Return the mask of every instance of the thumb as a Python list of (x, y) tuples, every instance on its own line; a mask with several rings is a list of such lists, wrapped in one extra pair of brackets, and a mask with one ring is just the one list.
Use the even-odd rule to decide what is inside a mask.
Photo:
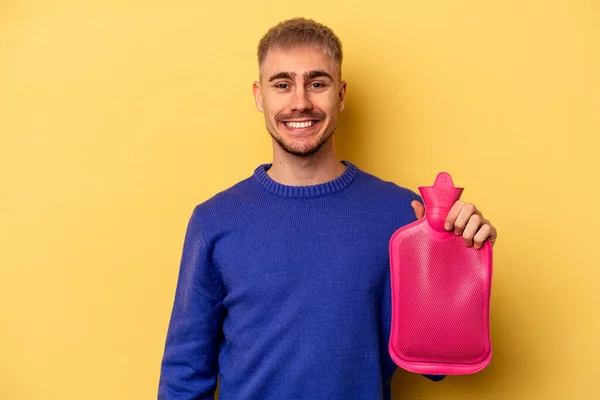
[(424, 206), (418, 201), (417, 200), (413, 200), (411, 203), (411, 207), (412, 206), (415, 213), (417, 219), (421, 219), (424, 216), (425, 212)]

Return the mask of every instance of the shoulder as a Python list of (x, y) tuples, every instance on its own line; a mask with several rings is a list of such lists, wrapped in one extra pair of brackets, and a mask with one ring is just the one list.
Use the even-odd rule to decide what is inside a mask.
[(383, 179), (372, 174), (361, 170), (358, 177), (357, 184), (357, 196), (361, 199), (360, 204), (366, 208), (371, 216), (377, 221), (378, 228), (390, 234), (397, 229), (415, 221), (415, 213), (410, 203), (415, 200), (421, 202), (421, 197), (412, 190), (394, 182)]
[(252, 192), (253, 188), (251, 182), (251, 178), (247, 178), (215, 194), (206, 200), (196, 205), (193, 212), (193, 216), (200, 218), (223, 218), (228, 216), (247, 205), (252, 197)]
[(409, 203), (414, 200), (421, 201), (421, 197), (417, 193), (410, 189), (394, 182), (385, 180), (363, 170), (360, 170), (360, 177), (361, 185), (364, 185), (366, 190), (368, 190), (378, 197), (385, 198), (391, 198), (403, 201), (408, 201)]
[(235, 199), (240, 199), (248, 183), (245, 179), (229, 188), (215, 194), (206, 200), (196, 204), (188, 216), (187, 231), (186, 236), (192, 238), (201, 238), (206, 245), (210, 245), (215, 238), (230, 230), (235, 225), (241, 202)]

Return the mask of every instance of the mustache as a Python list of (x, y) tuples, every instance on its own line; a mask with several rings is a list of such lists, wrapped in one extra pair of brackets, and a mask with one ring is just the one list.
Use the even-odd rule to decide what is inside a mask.
[(285, 114), (279, 114), (274, 117), (277, 122), (282, 122), (290, 120), (303, 119), (319, 120), (323, 120), (326, 118), (326, 114), (319, 110), (312, 110), (308, 112), (293, 112)]

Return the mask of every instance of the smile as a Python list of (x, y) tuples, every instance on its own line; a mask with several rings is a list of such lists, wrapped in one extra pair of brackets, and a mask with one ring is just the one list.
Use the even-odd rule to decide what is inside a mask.
[(319, 121), (313, 120), (309, 120), (311, 121), (292, 121), (284, 122), (285, 125), (290, 128), (299, 129), (308, 128), (313, 126)]

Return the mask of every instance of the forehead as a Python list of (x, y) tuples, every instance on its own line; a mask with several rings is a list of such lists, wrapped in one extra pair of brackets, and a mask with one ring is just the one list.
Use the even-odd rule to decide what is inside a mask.
[(312, 47), (295, 47), (297, 48), (285, 49), (277, 48), (269, 49), (267, 53), (261, 68), (261, 78), (267, 78), (272, 75), (281, 72), (289, 72), (294, 73), (300, 76), (306, 72), (314, 70), (323, 70), (327, 72), (332, 76), (337, 75), (338, 69), (334, 58), (327, 54), (323, 51)]

